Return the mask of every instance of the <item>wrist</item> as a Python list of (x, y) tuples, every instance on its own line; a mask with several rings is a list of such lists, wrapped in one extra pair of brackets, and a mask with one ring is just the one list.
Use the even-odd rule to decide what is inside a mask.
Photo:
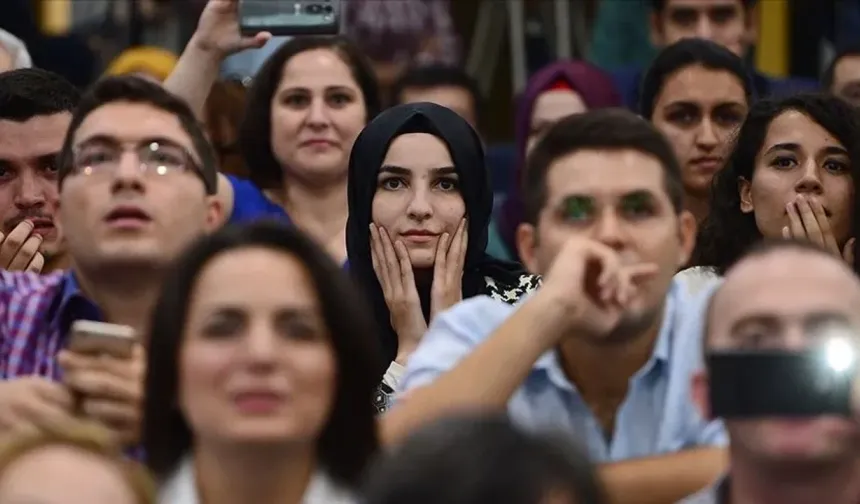
[(219, 63), (228, 56), (225, 52), (218, 47), (217, 44), (195, 33), (191, 38), (187, 46), (193, 51), (196, 56), (206, 58), (215, 61)]
[(530, 305), (535, 323), (534, 328), (534, 333), (547, 350), (556, 346), (559, 341), (570, 329), (570, 322), (572, 311), (569, 300), (548, 290), (541, 289), (525, 304)]

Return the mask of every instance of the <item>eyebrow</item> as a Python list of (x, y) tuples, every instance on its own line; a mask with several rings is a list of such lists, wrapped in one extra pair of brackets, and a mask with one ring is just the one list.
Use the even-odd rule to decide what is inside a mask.
[[(784, 150), (799, 154), (803, 149), (798, 143), (779, 143), (768, 148), (765, 154), (769, 154), (775, 151)], [(822, 153), (827, 154), (848, 155), (847, 149), (837, 146), (828, 146), (822, 149)]]
[[(814, 329), (822, 325), (830, 323), (837, 323), (841, 325), (851, 325), (850, 319), (843, 313), (831, 311), (820, 311), (805, 315), (803, 318), (803, 325), (806, 330)], [(781, 325), (781, 319), (775, 315), (767, 314), (757, 314), (744, 317), (734, 322), (730, 328), (730, 334), (734, 334), (749, 325), (758, 325), (772, 327)]]
[[(411, 169), (394, 165), (384, 165), (380, 168), (379, 175), (385, 174), (385, 173), (403, 176), (411, 176), (413, 171)], [(446, 175), (457, 174), (456, 169), (452, 166), (447, 167), (432, 168), (430, 173), (437, 176)]]
[[(116, 146), (125, 143), (115, 137), (104, 134), (98, 134), (87, 138), (77, 143), (76, 147), (80, 147), (92, 145), (107, 145)], [(166, 137), (156, 136), (151, 137), (146, 137), (134, 143), (138, 146), (143, 146), (152, 143), (157, 143), (186, 149), (183, 145), (176, 141)]]

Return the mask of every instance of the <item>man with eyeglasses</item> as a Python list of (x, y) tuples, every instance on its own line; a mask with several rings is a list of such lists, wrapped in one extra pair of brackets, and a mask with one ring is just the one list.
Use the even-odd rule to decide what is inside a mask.
[(137, 444), (145, 352), (139, 342), (128, 359), (88, 355), (68, 351), (70, 327), (77, 320), (103, 321), (132, 327), (141, 338), (146, 334), (149, 315), (167, 265), (194, 239), (221, 224), (221, 209), (215, 197), (217, 178), (213, 151), (188, 106), (157, 85), (132, 76), (103, 79), (85, 94), (75, 111), (59, 157), (59, 200), (58, 221), (66, 239), (72, 270), (43, 276), (26, 273), (0, 272), (0, 407), (0, 436), (20, 431), (45, 430), (58, 423), (84, 418), (106, 426), (125, 447)]

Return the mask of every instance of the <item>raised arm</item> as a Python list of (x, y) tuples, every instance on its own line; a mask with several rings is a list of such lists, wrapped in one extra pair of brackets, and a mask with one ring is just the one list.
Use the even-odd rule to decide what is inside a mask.
[(184, 50), (175, 68), (164, 84), (165, 88), (187, 101), (198, 118), (203, 118), (204, 106), (212, 86), (217, 79), (221, 64), (227, 56), (251, 48), (261, 48), (272, 36), (267, 32), (261, 32), (252, 37), (243, 37), (240, 32), (238, 12), (239, 0), (209, 0), (204, 8), (194, 34)]

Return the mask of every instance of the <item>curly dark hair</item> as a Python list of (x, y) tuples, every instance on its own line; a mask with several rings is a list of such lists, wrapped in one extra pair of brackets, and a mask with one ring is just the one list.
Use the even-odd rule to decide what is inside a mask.
[[(737, 134), (731, 154), (726, 165), (713, 179), (709, 212), (700, 229), (692, 259), (691, 265), (709, 267), (722, 276), (752, 245), (763, 239), (753, 214), (741, 212), (740, 205), (739, 179), (752, 180), (756, 159), (762, 147), (771, 123), (775, 118), (787, 111), (797, 111), (803, 113), (833, 135), (848, 150), (855, 193), (860, 179), (860, 117), (854, 108), (838, 98), (822, 94), (807, 93), (781, 98), (763, 99), (752, 106), (746, 119)], [(852, 216), (852, 235), (856, 237), (858, 220)], [(860, 271), (860, 258), (855, 256), (854, 271)]]

